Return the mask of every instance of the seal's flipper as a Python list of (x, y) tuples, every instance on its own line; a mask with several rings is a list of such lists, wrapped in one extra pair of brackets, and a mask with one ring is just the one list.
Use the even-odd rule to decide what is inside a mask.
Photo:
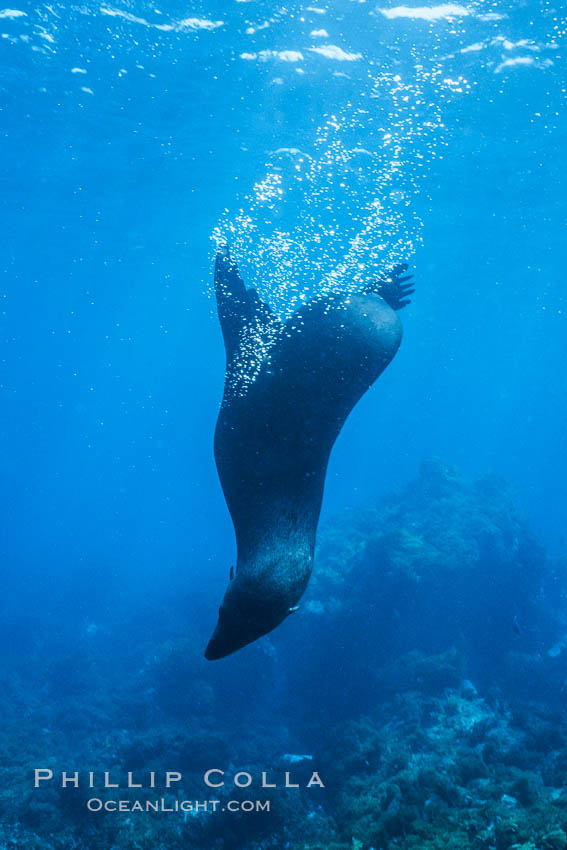
[(276, 325), (281, 326), (281, 321), (267, 302), (262, 301), (255, 288), (250, 288), (247, 292), (249, 303), (251, 320), (255, 318), (259, 321), (260, 325), (265, 325), (269, 324), (272, 326)]
[(241, 332), (245, 325), (255, 325), (256, 334), (260, 340), (268, 329), (272, 334), (282, 325), (281, 321), (268, 304), (261, 299), (254, 288), (247, 290), (238, 270), (236, 263), (231, 257), (228, 248), (217, 254), (215, 265), (215, 290), (219, 319), (223, 334), (228, 361), (231, 361), (239, 347)]
[(411, 303), (409, 296), (415, 292), (413, 283), (407, 283), (413, 279), (413, 275), (403, 276), (408, 269), (408, 263), (400, 263), (393, 267), (390, 272), (367, 285), (361, 290), (361, 294), (370, 294), (375, 293), (381, 296), (391, 308), (397, 311)]
[(215, 290), (219, 319), (224, 339), (227, 356), (230, 358), (238, 346), (239, 337), (241, 328), (249, 313), (249, 297), (235, 262), (230, 255), (227, 247), (224, 252), (219, 252), (216, 257), (214, 278), (215, 282)]

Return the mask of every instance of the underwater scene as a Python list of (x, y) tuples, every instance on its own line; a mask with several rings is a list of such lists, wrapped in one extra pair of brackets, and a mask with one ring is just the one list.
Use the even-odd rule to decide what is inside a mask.
[(85, 0), (77, 3), (16, 1), (0, 11), (0, 159), (3, 244), (0, 287), (1, 359), (0, 850), (567, 850), (567, 343), (565, 283), (567, 207), (566, 8), (560, 0), (289, 0)]

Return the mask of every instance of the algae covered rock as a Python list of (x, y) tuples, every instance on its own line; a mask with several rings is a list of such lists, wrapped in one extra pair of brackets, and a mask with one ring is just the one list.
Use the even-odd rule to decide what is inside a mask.
[[(329, 699), (337, 699), (342, 690), (337, 672), (358, 669), (363, 683), (359, 692), (371, 703), (395, 690), (430, 685), (431, 692), (469, 681), (474, 689), (500, 686), (505, 677), (514, 681), (514, 686), (528, 695), (531, 675), (511, 669), (509, 659), (515, 653), (533, 657), (540, 670), (548, 663), (541, 658), (541, 643), (552, 645), (557, 628), (549, 617), (547, 594), (553, 592), (551, 568), (524, 519), (516, 509), (511, 491), (500, 479), (489, 476), (467, 485), (453, 469), (433, 460), (423, 465), (416, 480), (381, 503), (345, 513), (320, 532), (315, 568), (304, 601), (304, 614), (294, 631), (299, 645), (309, 647), (304, 666), (321, 663), (327, 688), (335, 679), (334, 698), (329, 692)], [(339, 637), (333, 644), (335, 672), (324, 669), (329, 633)], [(309, 691), (301, 682), (303, 657), (294, 673), (302, 691)]]
[(565, 850), (567, 847), (567, 835), (564, 830), (560, 828), (556, 828), (542, 836), (542, 846), (548, 850)]
[[(0, 788), (0, 846), (22, 850), (91, 850), (98, 847), (121, 850), (369, 850), (567, 850), (567, 737), (564, 726), (567, 643), (563, 603), (552, 595), (567, 592), (567, 582), (556, 561), (550, 566), (515, 507), (510, 491), (492, 475), (468, 485), (446, 464), (427, 462), (414, 482), (380, 503), (346, 513), (321, 532), (318, 562), (301, 612), (267, 638), (214, 668), (201, 660), (199, 631), (182, 618), (131, 634), (108, 625), (74, 651), (62, 650), (43, 671), (39, 660), (22, 655), (13, 671), (3, 670), (1, 749), (7, 773), (21, 777), (11, 789)], [(273, 792), (224, 789), (221, 800), (271, 797), (271, 812), (198, 814), (176, 812), (157, 818), (116, 813), (96, 819), (85, 817), (85, 794), (66, 794), (53, 787), (35, 795), (28, 785), (34, 766), (64, 764), (87, 770), (144, 773), (161, 769), (166, 766), (184, 771), (184, 794), (198, 800), (203, 794), (202, 772), (210, 767), (281, 775), (296, 768), (299, 780), (315, 765), (326, 783), (320, 794), (282, 787)], [(33, 689), (23, 678), (26, 663), (33, 670)], [(313, 758), (299, 765), (288, 754), (309, 754)]]

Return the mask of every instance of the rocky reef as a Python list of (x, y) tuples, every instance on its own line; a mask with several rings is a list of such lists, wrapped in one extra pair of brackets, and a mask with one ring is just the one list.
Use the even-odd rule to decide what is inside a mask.
[(556, 767), (567, 742), (560, 731), (560, 717), (527, 704), (511, 706), (478, 695), (469, 684), (459, 689), (447, 689), (435, 696), (408, 690), (382, 706), (371, 716), (357, 719), (330, 731), (322, 764), (347, 766), (347, 770), (326, 771), (334, 777), (328, 795), (339, 833), (346, 839), (352, 837), (363, 847), (443, 848), (493, 848), (505, 850), (567, 846), (567, 795)]
[[(271, 850), (352, 850), (485, 848), (489, 850), (567, 850), (567, 686), (567, 563), (547, 557), (517, 510), (508, 486), (491, 476), (469, 484), (441, 462), (427, 462), (413, 483), (379, 503), (345, 513), (320, 532), (316, 568), (301, 611), (270, 636), (217, 666), (201, 659), (209, 624), (188, 618), (188, 597), (180, 593), (154, 600), (127, 621), (111, 617), (93, 624), (70, 616), (56, 633), (50, 624), (35, 623), (32, 641), (23, 623), (5, 623), (0, 678), (0, 848), (56, 850), (103, 848), (110, 850)], [(164, 798), (168, 811), (89, 811), (88, 799), (146, 801)], [(228, 784), (212, 789), (202, 779), (209, 768), (225, 770)], [(80, 772), (79, 788), (61, 788), (60, 771)], [(52, 770), (55, 780), (34, 788), (34, 769)], [(217, 810), (179, 807), (181, 802), (219, 800)], [(270, 800), (270, 810), (242, 811), (243, 801)], [(182, 781), (162, 788), (165, 769), (182, 773)], [(106, 771), (121, 788), (100, 788)], [(249, 786), (234, 784), (236, 774), (253, 777)], [(326, 787), (308, 786), (315, 770)], [(127, 788), (129, 771), (142, 788)], [(93, 789), (83, 778), (95, 774)]]

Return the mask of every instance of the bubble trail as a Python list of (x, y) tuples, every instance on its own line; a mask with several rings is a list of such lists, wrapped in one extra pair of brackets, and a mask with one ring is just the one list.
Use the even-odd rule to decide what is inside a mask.
[[(275, 149), (268, 157), (264, 173), (233, 210), (225, 210), (211, 236), (216, 246), (229, 243), (247, 286), (252, 286), (284, 321), (308, 300), (334, 293), (351, 294), (385, 274), (397, 263), (410, 262), (422, 240), (422, 222), (415, 208), (415, 198), (423, 189), (432, 164), (455, 133), (444, 124), (448, 103), (471, 93), (474, 83), (468, 80), (468, 71), (494, 75), (502, 68), (500, 53), (510, 47), (519, 50), (525, 41), (510, 43), (499, 33), (498, 26), (509, 27), (509, 11), (498, 11), (491, 3), (471, 1), (466, 7), (441, 7), (376, 9), (388, 19), (416, 20), (418, 26), (431, 27), (420, 41), (402, 38), (380, 62), (369, 59), (361, 77), (341, 91), (342, 102), (327, 114), (314, 133), (310, 144)], [(259, 339), (260, 359), (269, 356), (269, 346)], [(541, 52), (553, 45), (537, 45)], [(537, 67), (547, 67), (548, 58)]]
[(410, 259), (420, 241), (421, 222), (412, 210), (412, 202), (444, 136), (439, 97), (433, 97), (430, 90), (438, 74), (416, 63), (412, 81), (386, 70), (370, 80), (367, 87), (318, 127), (310, 150), (287, 148), (274, 150), (266, 165), (266, 173), (252, 188), (234, 217), (226, 210), (212, 236), (216, 245), (228, 243), (248, 285), (253, 286), (282, 318), (290, 316), (303, 301), (332, 293), (353, 293), (396, 263)]

